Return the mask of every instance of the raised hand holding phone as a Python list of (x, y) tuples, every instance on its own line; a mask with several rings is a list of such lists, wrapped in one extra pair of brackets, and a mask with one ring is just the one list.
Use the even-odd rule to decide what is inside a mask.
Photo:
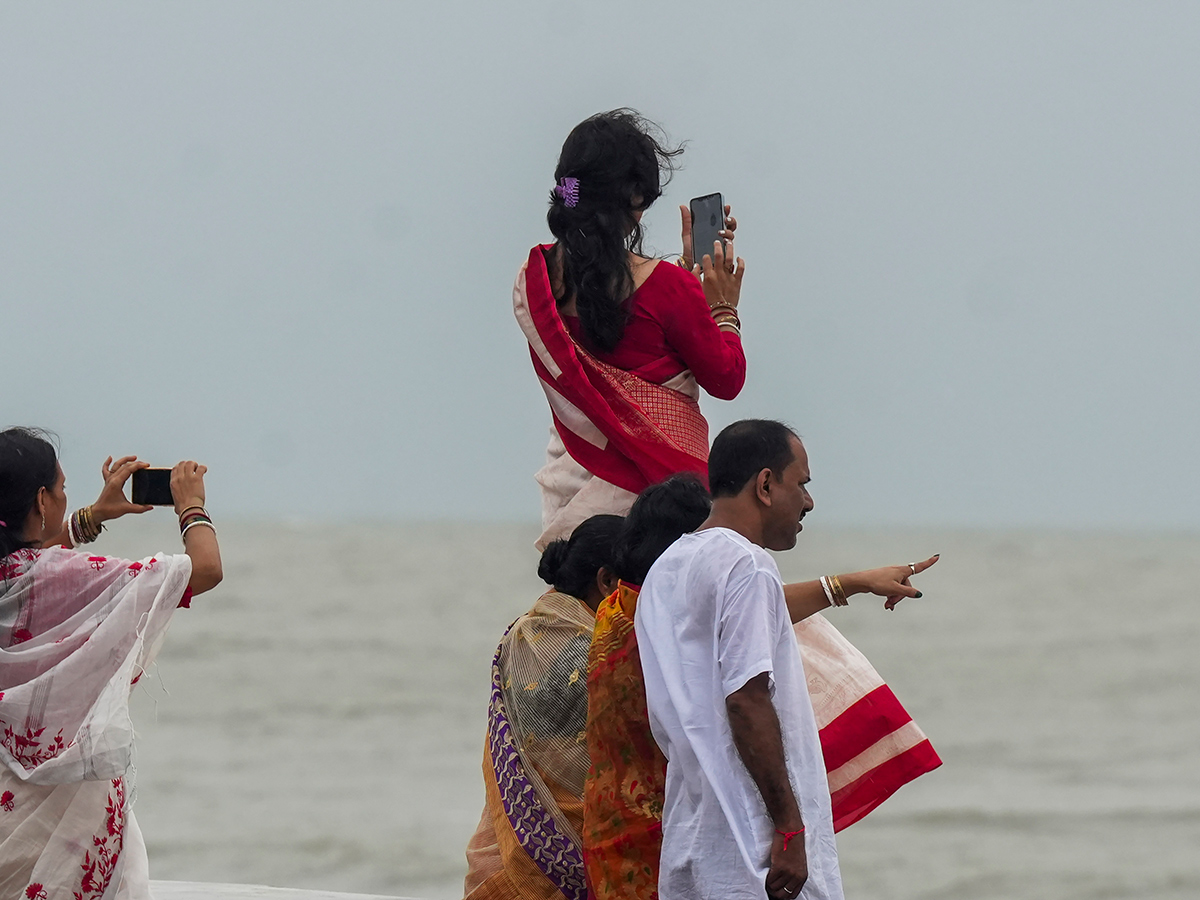
[[(692, 272), (696, 264), (707, 254), (714, 241), (719, 239), (726, 245), (732, 242), (737, 228), (737, 219), (731, 215), (731, 208), (728, 204), (721, 207), (721, 194), (707, 195), (718, 199), (716, 208), (724, 214), (723, 228), (719, 226), (714, 230), (711, 238), (707, 236), (698, 240), (694, 232), (694, 224), (697, 218), (693, 213), (693, 208), (706, 198), (694, 198), (689, 206), (680, 206), (682, 228), (681, 233), (682, 250), (680, 265)], [(701, 247), (701, 259), (696, 258), (694, 251), (696, 247)], [(711, 211), (708, 218), (711, 220)]]
[[(149, 464), (133, 456), (122, 457), (114, 461), (110, 455), (101, 466), (101, 473), (104, 485), (98, 498), (90, 508), (97, 523), (115, 520), (127, 514), (135, 514), (147, 512), (153, 507), (147, 501), (138, 500), (136, 486), (138, 475), (147, 470)], [(124, 490), (125, 484), (133, 476), (135, 484), (133, 492), (134, 498), (132, 502), (126, 498)]]

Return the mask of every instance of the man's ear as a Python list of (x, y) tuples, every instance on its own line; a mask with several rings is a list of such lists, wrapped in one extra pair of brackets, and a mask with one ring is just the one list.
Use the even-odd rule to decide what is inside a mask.
[(758, 473), (755, 483), (757, 499), (765, 506), (771, 506), (771, 500), (770, 491), (774, 481), (773, 474), (770, 468), (765, 468)]

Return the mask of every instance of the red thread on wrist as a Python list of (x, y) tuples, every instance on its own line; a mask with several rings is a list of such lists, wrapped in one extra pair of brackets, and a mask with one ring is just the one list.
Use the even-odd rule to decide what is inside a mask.
[(804, 834), (805, 830), (802, 826), (801, 830), (790, 832), (786, 832), (776, 829), (775, 832), (784, 837), (783, 850), (786, 851), (790, 840), (795, 837)]

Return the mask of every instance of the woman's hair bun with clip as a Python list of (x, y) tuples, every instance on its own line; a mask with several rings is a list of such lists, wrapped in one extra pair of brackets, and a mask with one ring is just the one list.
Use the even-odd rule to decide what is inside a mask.
[(569, 552), (569, 541), (565, 539), (559, 539), (550, 543), (543, 552), (538, 569), (538, 576), (546, 583), (553, 586)]

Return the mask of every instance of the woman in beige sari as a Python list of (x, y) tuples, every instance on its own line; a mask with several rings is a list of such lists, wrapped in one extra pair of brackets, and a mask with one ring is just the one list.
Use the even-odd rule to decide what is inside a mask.
[(495, 654), (483, 769), (487, 797), (480, 823), (467, 848), (468, 870), (464, 891), (468, 900), (517, 900), (524, 897), (551, 900), (585, 900), (587, 893), (580, 838), (583, 819), (583, 786), (589, 765), (585, 732), (587, 717), (587, 662), (597, 606), (616, 586), (611, 555), (623, 518), (599, 514), (581, 523), (567, 540), (554, 541), (544, 551), (538, 573), (552, 588), (508, 629)]

